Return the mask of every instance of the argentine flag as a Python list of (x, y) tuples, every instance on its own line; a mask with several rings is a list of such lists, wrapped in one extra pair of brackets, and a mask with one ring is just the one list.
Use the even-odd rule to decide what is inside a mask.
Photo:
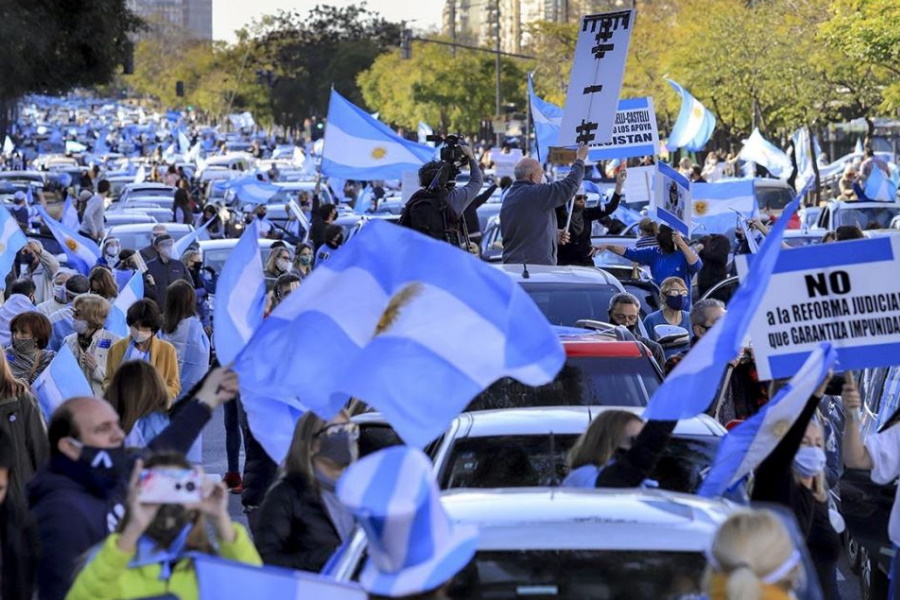
[(737, 356), (755, 313), (765, 293), (779, 253), (784, 232), (806, 189), (783, 210), (782, 218), (778, 219), (750, 265), (748, 274), (730, 301), (727, 313), (708, 331), (669, 375), (653, 395), (643, 415), (646, 420), (673, 420), (690, 418), (706, 411), (714, 400), (725, 364)]
[(75, 357), (67, 344), (62, 344), (55, 357), (44, 371), (37, 377), (32, 386), (35, 396), (47, 422), (50, 422), (53, 412), (67, 399), (78, 396), (94, 396), (93, 390), (84, 375)]
[(240, 202), (257, 205), (268, 203), (270, 199), (284, 189), (277, 185), (261, 181), (254, 178), (237, 182), (228, 187), (234, 191), (234, 193)]
[(894, 202), (897, 200), (898, 188), (896, 181), (889, 177), (879, 168), (876, 165), (872, 170), (865, 184), (864, 193), (869, 200), (878, 201)]
[(804, 127), (797, 130), (792, 136), (792, 141), (795, 153), (795, 159), (797, 167), (797, 176), (795, 180), (795, 189), (801, 189), (807, 187), (808, 183), (814, 179), (815, 175), (813, 162), (822, 151), (817, 138), (813, 136), (812, 143), (815, 156), (810, 156), (810, 135), (807, 129)]
[(739, 215), (741, 219), (747, 219), (759, 216), (758, 207), (754, 192), (754, 180), (737, 180), (719, 183), (695, 183), (691, 185), (692, 201), (692, 224), (694, 232), (706, 235), (714, 233), (725, 234), (734, 229)]
[(403, 172), (416, 171), (434, 156), (434, 148), (400, 138), (391, 129), (351, 103), (332, 89), (325, 131), (321, 170), (323, 174), (344, 179), (361, 180), (401, 179)]
[(756, 127), (750, 137), (745, 141), (738, 157), (744, 160), (753, 162), (764, 167), (774, 176), (780, 178), (786, 178), (791, 174), (792, 166), (789, 156), (783, 151), (772, 144), (763, 137)]
[(702, 149), (711, 137), (716, 125), (716, 119), (710, 111), (687, 91), (674, 81), (665, 79), (682, 97), (682, 103), (680, 111), (666, 145), (667, 149), (672, 152), (682, 147), (690, 151), (698, 151)]
[[(221, 364), (231, 363), (251, 337), (256, 329), (263, 320), (266, 289), (264, 274), (259, 252), (259, 221), (254, 219), (243, 233), (237, 244), (229, 255), (219, 276), (216, 288), (216, 301), (214, 307), (214, 340), (217, 356)], [(264, 352), (269, 361), (274, 355)]]
[(209, 238), (207, 231), (210, 224), (214, 221), (215, 217), (212, 217), (200, 227), (192, 231), (187, 235), (175, 241), (173, 245), (173, 257), (180, 259), (180, 258), (195, 241), (200, 240), (208, 240)]
[(433, 147), (435, 142), (429, 142), (426, 138), (431, 135), (433, 135), (433, 129), (429, 125), (424, 122), (420, 121), (418, 124), (417, 131), (418, 142), (421, 144), (426, 145)]
[(535, 144), (538, 161), (544, 162), (548, 159), (549, 147), (557, 145), (563, 111), (560, 107), (545, 101), (536, 95), (533, 88), (533, 76), (529, 73), (528, 80), (528, 89), (535, 134)]
[(71, 196), (67, 196), (64, 205), (61, 216), (62, 218), (62, 224), (66, 227), (72, 230), (76, 230), (80, 227), (80, 223), (77, 211), (73, 204)]
[(16, 220), (11, 214), (8, 209), (4, 207), (0, 212), (0, 272), (5, 273), (9, 273), (13, 268), (17, 252), (26, 245), (28, 240)]
[(122, 289), (111, 307), (105, 325), (106, 329), (123, 337), (127, 337), (129, 333), (126, 318), (128, 309), (138, 300), (144, 298), (144, 289), (143, 274), (139, 271), (135, 271), (134, 275)]
[(785, 387), (755, 415), (728, 433), (720, 445), (710, 471), (698, 490), (698, 495), (705, 497), (718, 497), (757, 468), (776, 447), (788, 430), (793, 426), (806, 403), (836, 362), (837, 353), (830, 343), (823, 343), (811, 353), (804, 364)]
[[(457, 248), (402, 227), (378, 220), (372, 221), (322, 265), (264, 321), (234, 362), (243, 388), (297, 407), (303, 405), (325, 419), (334, 416), (352, 396), (361, 398), (380, 412), (406, 442), (421, 448), (439, 436), (470, 400), (500, 377), (509, 376), (533, 387), (552, 381), (566, 359), (558, 337), (526, 292), (506, 275)], [(278, 414), (268, 421), (277, 428)]]
[(86, 276), (101, 257), (101, 251), (95, 242), (78, 234), (51, 217), (42, 206), (38, 205), (36, 208), (44, 222), (60, 245), (67, 256), (68, 266)]

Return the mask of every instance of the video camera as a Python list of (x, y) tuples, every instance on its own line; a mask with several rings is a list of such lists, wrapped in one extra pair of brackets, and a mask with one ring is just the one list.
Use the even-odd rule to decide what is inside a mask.
[(440, 147), (440, 160), (449, 166), (449, 181), (452, 182), (460, 173), (462, 167), (468, 165), (468, 158), (464, 152), (462, 147), (466, 145), (463, 136), (459, 134), (449, 134), (443, 137), (436, 134), (426, 136), (426, 141), (433, 142), (435, 145)]

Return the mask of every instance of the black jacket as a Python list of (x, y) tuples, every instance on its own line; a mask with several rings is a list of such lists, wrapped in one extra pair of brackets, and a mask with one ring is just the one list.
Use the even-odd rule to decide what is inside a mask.
[[(275, 480), (277, 475), (278, 466), (268, 455), (262, 446), (255, 438), (246, 421), (246, 414), (241, 410), (242, 418), (240, 424), (244, 443), (245, 457), (243, 476), (243, 490), (241, 498), (242, 505), (247, 508), (259, 507), (262, 503), (268, 490)], [(255, 531), (256, 515), (257, 511), (253, 511), (248, 519), (252, 531)]]
[(5, 600), (32, 600), (35, 583), (35, 571), (38, 554), (38, 538), (35, 525), (23, 505), (8, 496), (0, 508), (0, 552), (2, 552), (2, 572), (0, 572), (0, 596)]
[(147, 273), (153, 278), (155, 287), (155, 292), (145, 288), (145, 298), (149, 298), (156, 301), (161, 310), (164, 310), (168, 286), (180, 278), (193, 285), (193, 280), (184, 264), (179, 260), (173, 258), (167, 262), (163, 262), (159, 256), (147, 262)]
[(498, 186), (493, 184), (483, 192), (477, 196), (466, 208), (463, 214), (466, 226), (467, 232), (470, 238), (479, 238), (481, 234), (481, 229), (477, 209), (485, 203), (486, 203)]
[(0, 399), (0, 436), (11, 441), (10, 447), (14, 454), (14, 465), (9, 483), (9, 493), (15, 496), (19, 502), (24, 502), (26, 485), (45, 462), (49, 453), (49, 447), (46, 428), (37, 402), (31, 393), (27, 392), (19, 396)]
[(793, 470), (793, 462), (809, 424), (821, 399), (812, 395), (795, 423), (771, 453), (756, 470), (754, 487), (751, 500), (780, 504), (792, 510), (797, 520), (801, 532), (805, 535), (808, 549), (824, 587), (828, 580), (822, 575), (835, 568), (841, 549), (841, 539), (830, 524), (827, 504), (816, 500), (809, 489), (795, 481)]
[[(32, 515), (37, 525), (42, 550), (37, 568), (38, 596), (39, 600), (63, 600), (87, 551), (104, 540), (124, 513), (124, 506), (130, 469), (116, 487), (111, 489), (100, 485), (87, 466), (60, 454), (54, 456), (34, 478), (28, 488), (28, 499)], [(180, 411), (167, 428), (148, 445), (148, 451), (171, 450), (186, 453), (211, 417), (209, 408), (193, 400)]]
[(638, 488), (654, 469), (661, 456), (678, 421), (659, 421), (649, 420), (633, 443), (631, 448), (602, 469), (596, 480), (595, 487), (600, 488)]
[[(570, 240), (568, 244), (558, 246), (558, 265), (572, 265), (593, 266), (591, 255), (591, 235), (593, 222), (608, 216), (617, 210), (621, 198), (620, 194), (614, 194), (609, 204), (604, 208), (600, 206), (583, 209), (582, 214), (584, 225), (580, 234), (576, 235), (570, 229)], [(568, 219), (568, 212), (565, 206), (556, 209), (559, 227), (563, 229)]]
[(287, 476), (276, 483), (268, 492), (259, 511), (258, 525), (254, 534), (254, 541), (264, 563), (318, 573), (341, 543), (340, 538), (316, 489), (301, 474)]
[(714, 286), (728, 277), (728, 261), (731, 249), (729, 239), (722, 235), (710, 235), (703, 240), (703, 248), (698, 253), (703, 265), (697, 276), (697, 290), (698, 298)]

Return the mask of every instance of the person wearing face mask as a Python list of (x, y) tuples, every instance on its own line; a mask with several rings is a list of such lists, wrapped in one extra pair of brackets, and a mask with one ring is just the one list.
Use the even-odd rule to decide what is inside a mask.
[[(839, 598), (837, 587), (837, 564), (842, 546), (839, 530), (843, 532), (843, 520), (836, 511), (830, 511), (829, 494), (824, 473), (826, 462), (823, 430), (815, 414), (831, 379), (830, 373), (810, 398), (797, 419), (775, 448), (756, 469), (751, 501), (780, 504), (793, 511), (813, 562), (826, 600), (835, 600)], [(844, 394), (852, 392), (845, 387)], [(769, 392), (773, 398), (776, 389)]]
[(90, 286), (88, 278), (79, 274), (70, 277), (66, 283), (66, 295), (68, 303), (65, 307), (50, 316), (51, 326), (52, 331), (49, 346), (53, 350), (58, 352), (62, 346), (66, 337), (74, 332), (73, 314), (74, 310), (73, 306), (74, 300), (77, 296), (89, 292)]
[(568, 175), (562, 180), (547, 184), (541, 182), (544, 174), (540, 163), (532, 158), (523, 158), (514, 167), (515, 181), (506, 192), (500, 211), (501, 234), (503, 241), (502, 263), (537, 265), (557, 265), (557, 244), (569, 242), (568, 233), (558, 223), (556, 209), (564, 206), (575, 194), (582, 182), (588, 149), (583, 143), (576, 151), (576, 158)]
[(648, 479), (660, 458), (678, 421), (644, 421), (632, 412), (621, 410), (605, 410), (592, 421), (585, 433), (580, 436), (568, 455), (569, 474), (563, 482), (563, 487), (602, 488), (658, 487), (658, 483)]
[[(200, 502), (188, 504), (147, 504), (140, 501), (140, 475), (142, 469), (190, 469), (190, 464), (178, 453), (164, 452), (152, 455), (145, 461), (137, 461), (129, 484), (126, 514), (115, 532), (105, 539), (77, 576), (66, 598), (70, 600), (123, 600), (166, 596), (189, 600), (196, 600), (200, 594), (193, 561), (189, 553), (203, 553), (254, 566), (263, 564), (243, 525), (232, 522), (228, 512), (228, 496), (222, 483), (203, 482)], [(207, 534), (207, 520), (212, 524), (216, 545), (212, 545)], [(201, 476), (202, 469), (194, 468)]]
[(123, 362), (131, 360), (144, 360), (156, 368), (166, 384), (170, 401), (175, 401), (181, 389), (177, 354), (172, 344), (156, 337), (163, 325), (163, 317), (156, 303), (146, 298), (135, 302), (126, 312), (126, 322), (129, 328), (129, 336), (118, 341), (110, 348), (107, 360), (106, 374), (103, 388), (107, 389), (115, 372)]
[(288, 296), (299, 288), (301, 280), (298, 276), (292, 273), (285, 273), (278, 278), (274, 284), (268, 300), (268, 305), (265, 311), (266, 317), (273, 312)]
[(68, 303), (66, 288), (66, 282), (75, 272), (68, 269), (59, 269), (52, 279), (52, 289), (51, 296), (42, 302), (37, 304), (37, 310), (48, 317), (61, 309), (66, 307)]
[(173, 256), (174, 246), (174, 240), (169, 234), (164, 234), (155, 238), (153, 244), (157, 252), (157, 257), (147, 262), (147, 273), (152, 279), (155, 285), (155, 291), (151, 292), (145, 289), (145, 297), (155, 300), (159, 306), (165, 306), (167, 287), (181, 278), (189, 283), (194, 283), (185, 265), (177, 258)]
[(691, 279), (703, 266), (703, 262), (679, 232), (673, 230), (666, 225), (660, 225), (656, 247), (636, 248), (626, 248), (618, 246), (611, 246), (601, 247), (640, 264), (649, 266), (654, 280), (661, 288), (664, 281), (671, 277), (680, 277), (687, 289), (687, 302), (685, 308), (689, 308), (691, 303)]
[[(66, 401), (55, 410), (49, 423), (50, 457), (28, 486), (28, 504), (39, 529), (42, 552), (39, 559), (37, 578), (39, 600), (63, 600), (74, 578), (75, 572), (92, 546), (101, 542), (116, 528), (124, 513), (128, 478), (137, 455), (123, 446), (125, 435), (120, 426), (119, 416), (107, 401), (93, 397), (76, 397)], [(185, 453), (208, 422), (215, 409), (235, 397), (238, 387), (236, 373), (216, 367), (188, 396), (192, 398), (174, 418), (169, 426), (148, 444), (149, 451), (170, 450)]]
[(45, 252), (40, 241), (36, 240), (30, 240), (18, 253), (18, 276), (32, 280), (35, 286), (34, 298), (36, 305), (53, 299), (57, 276), (60, 270), (59, 260), (50, 252)]
[(51, 332), (50, 320), (44, 315), (36, 311), (29, 311), (18, 315), (10, 321), (11, 344), (4, 349), (13, 376), (24, 381), (30, 385), (47, 367), (56, 355), (54, 351), (47, 349)]
[(326, 226), (324, 236), (326, 241), (319, 249), (315, 259), (315, 266), (322, 264), (328, 260), (334, 252), (343, 244), (344, 239), (343, 228), (335, 224)]
[(6, 290), (6, 301), (0, 308), (0, 345), (6, 346), (10, 344), (11, 338), (11, 330), (10, 326), (13, 318), (20, 314), (36, 310), (33, 300), (35, 287), (32, 281), (25, 279), (21, 279), (13, 282)]
[(122, 338), (118, 335), (104, 328), (111, 304), (103, 297), (92, 293), (78, 295), (73, 304), (73, 324), (74, 332), (65, 338), (64, 343), (69, 347), (96, 396), (103, 396), (108, 356), (112, 346)]
[(593, 258), (595, 251), (591, 244), (591, 236), (594, 223), (610, 215), (617, 210), (621, 199), (622, 189), (627, 176), (627, 171), (622, 169), (617, 173), (615, 190), (609, 203), (605, 206), (600, 204), (594, 207), (586, 208), (587, 192), (583, 183), (573, 198), (571, 221), (569, 220), (567, 206), (557, 208), (557, 222), (562, 223), (569, 222), (570, 241), (558, 248), (558, 265), (570, 265), (593, 266)]
[(121, 243), (119, 239), (114, 237), (108, 237), (105, 241), (103, 245), (102, 257), (98, 260), (98, 264), (105, 265), (112, 269), (116, 269), (120, 262)]
[(268, 256), (264, 270), (264, 274), (266, 277), (270, 286), (281, 275), (289, 273), (291, 268), (290, 252), (286, 246), (272, 249)]
[(203, 208), (200, 226), (212, 219), (212, 223), (207, 227), (206, 231), (210, 239), (225, 239), (225, 228), (216, 206), (209, 204)]
[(306, 278), (312, 271), (313, 250), (311, 245), (307, 243), (303, 243), (297, 248), (293, 265), (293, 269), (292, 272), (302, 279)]
[(308, 410), (297, 422), (290, 448), (284, 462), (284, 476), (271, 487), (258, 511), (259, 515), (253, 534), (259, 552), (266, 564), (313, 572), (320, 571), (330, 556), (351, 535), (355, 523), (352, 515), (335, 497), (335, 484), (345, 470), (358, 456), (358, 426), (350, 422), (348, 412), (342, 411), (331, 421), (324, 421)]
[(106, 299), (111, 303), (114, 303), (118, 295), (119, 291), (115, 278), (110, 268), (102, 265), (96, 265), (90, 272), (88, 278), (91, 293), (101, 296)]
[[(690, 320), (690, 315), (688, 303), (688, 289), (680, 277), (670, 277), (663, 281), (660, 287), (660, 301), (661, 309), (646, 316), (644, 320), (644, 326), (650, 339), (654, 341), (659, 340), (655, 329), (656, 325), (670, 325), (682, 327), (691, 335), (692, 330)], [(663, 350), (667, 360), (685, 349), (677, 347)]]
[(255, 219), (259, 224), (259, 235), (263, 238), (278, 238), (275, 234), (274, 226), (271, 221), (267, 217), (267, 205), (258, 205), (254, 211)]
[(189, 249), (183, 255), (181, 259), (185, 265), (192, 280), (196, 298), (196, 313), (208, 336), (212, 336), (211, 317), (211, 309), (209, 303), (209, 296), (215, 292), (217, 275), (213, 269), (203, 267), (202, 256), (199, 250)]
[(164, 323), (159, 338), (172, 344), (176, 350), (181, 386), (181, 390), (189, 390), (204, 376), (210, 361), (210, 341), (196, 312), (196, 295), (192, 285), (180, 280), (172, 284), (168, 290), (167, 301), (164, 312)]
[(625, 327), (636, 339), (647, 347), (660, 369), (665, 365), (665, 356), (662, 347), (654, 341), (642, 336), (638, 323), (640, 316), (640, 302), (635, 296), (626, 292), (614, 295), (610, 300), (608, 314), (610, 324)]

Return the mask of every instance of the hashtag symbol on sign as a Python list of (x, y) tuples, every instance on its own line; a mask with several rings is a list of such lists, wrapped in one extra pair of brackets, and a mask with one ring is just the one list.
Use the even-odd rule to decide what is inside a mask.
[(576, 138), (576, 142), (587, 144), (595, 139), (596, 135), (592, 132), (598, 128), (597, 123), (587, 122), (583, 119), (580, 125), (576, 127), (576, 133), (580, 134)]
[(614, 50), (614, 44), (598, 44), (591, 49), (592, 54), (594, 55), (595, 59), (601, 59), (605, 57), (606, 52), (610, 52)]

